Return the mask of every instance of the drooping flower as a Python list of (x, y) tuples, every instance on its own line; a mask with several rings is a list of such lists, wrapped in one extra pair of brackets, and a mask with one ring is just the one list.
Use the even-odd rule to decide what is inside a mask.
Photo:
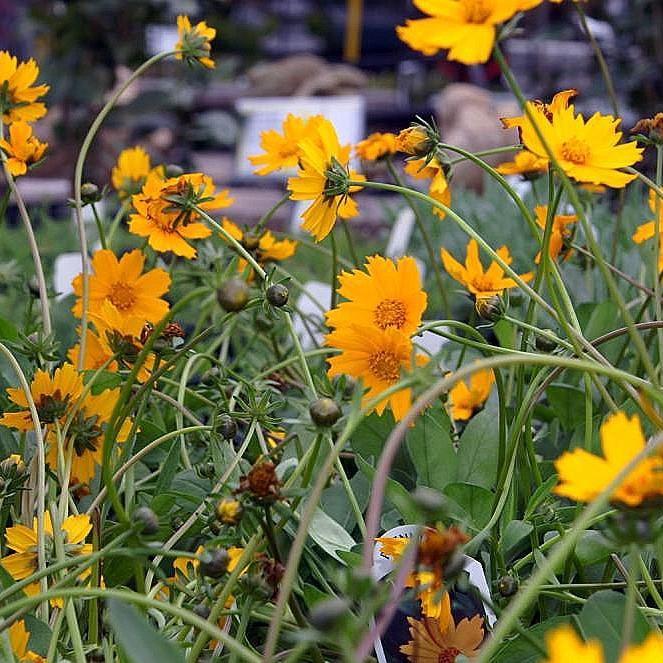
[(527, 150), (522, 150), (515, 154), (513, 161), (502, 163), (496, 167), (497, 172), (503, 175), (521, 175), (527, 179), (535, 177), (547, 171), (548, 167), (548, 160), (538, 157)]
[(373, 326), (382, 330), (393, 328), (408, 336), (412, 335), (421, 323), (422, 315), (427, 305), (427, 295), (422, 288), (421, 277), (415, 260), (411, 257), (402, 257), (396, 262), (378, 255), (367, 257), (365, 271), (357, 269), (340, 274), (338, 293), (347, 300), (326, 314), (327, 324), (332, 327), (340, 328), (353, 324), (364, 326)]
[(366, 161), (375, 161), (394, 154), (398, 151), (396, 134), (388, 133), (381, 133), (377, 132), (371, 134), (366, 138), (358, 143), (355, 148), (357, 156)]
[(646, 118), (640, 119), (632, 129), (630, 133), (638, 134), (638, 133), (646, 135), (652, 142), (659, 144), (663, 144), (663, 111), (655, 114), (653, 118)]
[(324, 239), (331, 231), (338, 217), (345, 220), (358, 215), (358, 205), (349, 195), (362, 188), (355, 186), (350, 187), (345, 183), (347, 179), (364, 180), (363, 176), (349, 169), (350, 146), (341, 146), (333, 124), (325, 118), (321, 118), (315, 125), (313, 135), (302, 140), (300, 144), (301, 153), (298, 174), (288, 179), (288, 187), (291, 199), (299, 201), (312, 201), (302, 216), (304, 222), (301, 226), (313, 235), (318, 242)]
[[(555, 490), (557, 494), (577, 501), (588, 502), (597, 497), (637, 455), (645, 449), (646, 442), (638, 416), (634, 415), (630, 418), (622, 411), (608, 417), (601, 427), (600, 433), (603, 456), (598, 456), (579, 448), (564, 453), (554, 464), (559, 477), (559, 483)], [(611, 501), (631, 506), (637, 506), (647, 499), (663, 494), (663, 457), (656, 455), (644, 458), (611, 495)]]
[(119, 155), (116, 165), (113, 167), (111, 176), (112, 184), (119, 196), (123, 199), (129, 196), (139, 193), (144, 185), (148, 175), (152, 169), (149, 155), (140, 145), (135, 147), (124, 149)]
[(396, 150), (409, 155), (420, 158), (427, 156), (434, 149), (437, 142), (439, 142), (439, 136), (432, 125), (425, 125), (417, 122), (406, 128), (400, 131), (396, 138)]
[(543, 0), (414, 0), (415, 6), (429, 16), (421, 19), (407, 20), (405, 26), (397, 26), (397, 34), (409, 47), (426, 55), (434, 55), (440, 50), (448, 50), (447, 58), (470, 65), (488, 62), (496, 37), (496, 29), (498, 25), (512, 18), (518, 11), (539, 5)]
[[(407, 173), (416, 179), (425, 179), (430, 180), (429, 192), (429, 196), (442, 203), (448, 208), (451, 204), (451, 191), (446, 176), (444, 167), (437, 158), (429, 159), (421, 158), (407, 161), (404, 168)], [(442, 219), (446, 216), (446, 212), (437, 207), (433, 207), (433, 212)]]
[(451, 407), (451, 414), (454, 420), (464, 421), (470, 419), (475, 412), (483, 406), (489, 397), (495, 381), (494, 372), (489, 369), (477, 371), (470, 376), (469, 383), (463, 380), (456, 383), (449, 392), (449, 399)]
[(34, 652), (29, 649), (30, 632), (26, 629), (25, 621), (21, 620), (16, 622), (9, 627), (9, 639), (12, 651), (19, 663), (46, 663), (47, 659)]
[[(654, 190), (650, 188), (649, 197), (649, 206), (652, 213), (656, 216), (658, 206), (659, 224), (659, 243), (661, 248), (659, 252), (659, 272), (663, 271), (663, 199), (660, 199)], [(642, 243), (653, 238), (656, 233), (656, 223), (654, 219), (638, 226), (636, 231), (632, 236), (633, 241), (638, 244)]]
[[(169, 310), (169, 303), (160, 297), (168, 291), (171, 281), (170, 277), (164, 270), (156, 268), (143, 273), (145, 256), (140, 250), (136, 249), (123, 255), (119, 260), (111, 250), (103, 249), (96, 252), (92, 258), (92, 273), (89, 277), (89, 314), (101, 314), (103, 302), (108, 301), (132, 322), (137, 335), (146, 321), (154, 323), (159, 322)], [(73, 289), (78, 298), (72, 310), (75, 316), (80, 317), (82, 313), (82, 275), (78, 275), (72, 282)]]
[(33, 122), (46, 115), (46, 108), (43, 102), (37, 100), (44, 96), (49, 90), (49, 85), (32, 86), (39, 75), (39, 67), (33, 59), (19, 63), (16, 57), (11, 55), (6, 51), (0, 51), (0, 111), (4, 123), (8, 124), (18, 121)]
[(297, 167), (301, 151), (300, 144), (302, 140), (312, 134), (313, 128), (317, 122), (321, 120), (322, 116), (318, 115), (308, 118), (304, 118), (288, 113), (282, 124), (282, 133), (274, 129), (260, 132), (260, 145), (264, 153), (250, 156), (249, 160), (253, 165), (259, 167), (253, 172), (257, 175), (263, 176), (279, 170)]
[[(494, 260), (486, 271), (484, 269), (479, 256), (479, 247), (475, 239), (471, 239), (468, 244), (465, 265), (460, 265), (446, 249), (441, 249), (441, 255), (444, 267), (451, 277), (466, 287), (469, 292), (474, 295), (477, 300), (499, 295), (506, 289), (518, 287), (517, 283), (512, 279), (504, 276), (504, 270)], [(505, 245), (495, 251), (505, 263), (511, 265), (512, 259), (509, 250)], [(525, 281), (532, 280), (532, 273), (521, 274), (520, 278)]]
[(177, 18), (178, 35), (179, 39), (175, 47), (176, 53), (176, 59), (184, 59), (189, 63), (197, 62), (201, 64), (206, 68), (211, 69), (215, 67), (214, 60), (210, 57), (211, 49), (211, 41), (216, 37), (216, 30), (207, 26), (205, 21), (198, 22), (195, 26), (192, 26), (189, 17), (184, 15), (179, 15)]
[[(570, 239), (572, 232), (569, 226), (577, 222), (578, 218), (577, 215), (555, 215), (552, 226), (549, 245), (549, 253), (551, 260), (556, 260), (564, 250), (564, 258), (570, 257), (571, 253), (569, 250), (565, 250), (565, 243)], [(536, 222), (539, 227), (545, 230), (547, 221), (548, 209), (548, 205), (540, 205), (535, 207)], [(535, 264), (540, 264), (541, 255), (540, 251), (535, 258)]]
[[(52, 424), (56, 422), (63, 422), (81, 395), (83, 388), (82, 376), (73, 365), (66, 363), (54, 371), (52, 376), (46, 371), (39, 369), (35, 372), (30, 388), (31, 395), (33, 399), (42, 425)], [(0, 424), (5, 426), (23, 431), (33, 430), (33, 422), (25, 394), (22, 388), (6, 388), (9, 399), (21, 409), (15, 412), (5, 412), (0, 419)]]
[(24, 175), (27, 171), (29, 165), (36, 163), (42, 158), (48, 146), (48, 143), (42, 143), (37, 137), (33, 135), (32, 128), (27, 122), (21, 121), (15, 121), (9, 127), (9, 140), (0, 139), (0, 149), (5, 152), (7, 158), (6, 162), (10, 173), (14, 176)]
[[(328, 360), (330, 367), (328, 371), (329, 376), (347, 375), (362, 380), (368, 391), (364, 394), (362, 402), (364, 406), (371, 400), (399, 382), (402, 372), (412, 371), (413, 365), (425, 363), (425, 358), (418, 356), (412, 360), (412, 343), (408, 337), (392, 327), (381, 329), (374, 326), (363, 326), (352, 324), (337, 328), (326, 336), (326, 345), (341, 350), (340, 354), (332, 357)], [(402, 419), (410, 407), (412, 399), (411, 388), (401, 389), (378, 402), (374, 409), (380, 416), (388, 405), (397, 421)]]

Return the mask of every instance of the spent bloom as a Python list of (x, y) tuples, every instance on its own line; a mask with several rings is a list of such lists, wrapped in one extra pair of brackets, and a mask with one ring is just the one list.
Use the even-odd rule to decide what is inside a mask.
[(6, 162), (9, 172), (14, 176), (24, 175), (27, 171), (29, 165), (39, 162), (42, 158), (49, 144), (40, 141), (37, 137), (33, 135), (32, 127), (26, 122), (22, 121), (14, 121), (9, 127), (9, 140), (0, 139), (0, 148), (5, 154), (7, 158)]
[(33, 85), (39, 74), (39, 67), (33, 59), (19, 63), (16, 57), (11, 55), (6, 51), (0, 51), (0, 112), (2, 116), (2, 121), (7, 124), (17, 121), (33, 122), (43, 117), (46, 113), (46, 106), (39, 99), (49, 91), (49, 85)]
[(215, 67), (214, 60), (210, 57), (211, 49), (211, 41), (216, 37), (216, 29), (208, 27), (205, 21), (198, 22), (195, 26), (192, 26), (189, 17), (184, 15), (179, 15), (177, 18), (178, 35), (179, 39), (175, 47), (177, 59), (183, 59), (190, 63), (198, 62), (206, 68), (211, 69)]

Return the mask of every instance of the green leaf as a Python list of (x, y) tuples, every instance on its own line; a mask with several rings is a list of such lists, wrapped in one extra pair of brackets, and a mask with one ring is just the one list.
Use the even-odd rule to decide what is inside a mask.
[(42, 656), (46, 656), (52, 637), (52, 632), (48, 625), (42, 621), (37, 619), (31, 615), (26, 615), (24, 618), (26, 628), (30, 635), (28, 648), (32, 651)]
[[(586, 641), (593, 638), (600, 640), (603, 644), (606, 659), (606, 663), (616, 663), (621, 649), (625, 615), (629, 612), (626, 607), (627, 599), (623, 594), (610, 590), (604, 590), (593, 594), (586, 602), (577, 618), (580, 629)], [(647, 636), (649, 629), (646, 619), (639, 611), (635, 609), (632, 636), (632, 642), (639, 643)]]
[(552, 490), (557, 483), (558, 478), (556, 474), (550, 477), (539, 486), (532, 495), (527, 505), (524, 516), (524, 520), (529, 520), (534, 514), (538, 508), (550, 495)]
[[(461, 509), (460, 513), (455, 514), (457, 520), (466, 522), (469, 526), (478, 531), (482, 529), (488, 522), (492, 514), (495, 497), (492, 492), (482, 487), (470, 484), (460, 483), (452, 483), (445, 487), (444, 493), (456, 503)], [(450, 515), (454, 518), (454, 513)]]
[[(538, 663), (544, 659), (543, 653), (539, 650), (528, 640), (521, 636), (517, 636), (502, 647), (493, 659), (491, 663)], [(545, 633), (562, 625), (568, 623), (568, 619), (563, 617), (555, 617), (542, 623), (526, 628), (528, 632), (536, 642), (540, 642), (542, 647), (544, 647)], [(580, 660), (576, 663), (583, 663)]]
[(19, 338), (18, 331), (15, 325), (10, 321), (5, 318), (0, 317), (0, 339), (5, 340), (11, 341), (15, 341)]
[(419, 418), (414, 428), (407, 432), (406, 446), (417, 473), (417, 485), (426, 486), (441, 491), (450, 483), (454, 481), (457, 473), (457, 458), (450, 434), (451, 424), (445, 411), (441, 407), (427, 412)]
[(552, 408), (559, 419), (561, 424), (566, 430), (570, 430), (584, 421), (585, 413), (585, 394), (584, 389), (564, 384), (552, 384), (546, 391), (547, 398)]
[(461, 437), (457, 459), (458, 464), (456, 481), (489, 489), (493, 487), (496, 481), (498, 458), (498, 437), (497, 416), (494, 411), (484, 410), (475, 416), (468, 424)]
[(153, 663), (157, 661), (161, 663), (184, 663), (184, 655), (169, 641), (164, 638), (145, 618), (135, 607), (123, 603), (112, 598), (108, 603), (110, 624), (116, 639), (130, 663)]
[(501, 538), (501, 546), (506, 554), (508, 555), (516, 545), (531, 533), (533, 529), (533, 524), (519, 520), (513, 520), (509, 522), (504, 531)]
[(328, 554), (340, 562), (344, 562), (336, 552), (340, 551), (350, 552), (356, 544), (354, 540), (343, 527), (318, 507), (315, 512), (308, 531), (311, 538)]
[(606, 560), (614, 550), (614, 545), (605, 537), (599, 532), (592, 530), (588, 530), (583, 533), (575, 548), (575, 552), (579, 561), (583, 567), (590, 566)]
[(155, 487), (154, 494), (156, 496), (169, 489), (176, 474), (178, 469), (181, 449), (179, 441), (175, 440), (172, 444), (166, 459), (162, 465), (157, 482)]

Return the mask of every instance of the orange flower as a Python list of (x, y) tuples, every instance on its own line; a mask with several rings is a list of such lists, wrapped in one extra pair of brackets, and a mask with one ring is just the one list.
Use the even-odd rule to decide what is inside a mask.
[(397, 144), (397, 136), (391, 133), (373, 133), (356, 145), (355, 152), (362, 159), (366, 161), (374, 161), (393, 154), (398, 151)]
[[(663, 271), (663, 199), (659, 198), (656, 192), (650, 188), (649, 197), (649, 206), (653, 214), (656, 215), (658, 207), (659, 223), (659, 241), (661, 249), (659, 252), (659, 272)], [(656, 222), (652, 220), (638, 226), (636, 231), (632, 236), (633, 242), (640, 244), (654, 237), (656, 230)]]
[(6, 125), (18, 121), (33, 122), (46, 115), (46, 108), (44, 104), (37, 100), (48, 92), (50, 86), (46, 85), (32, 86), (39, 75), (39, 67), (33, 59), (19, 63), (16, 57), (11, 55), (6, 51), (0, 51), (0, 111), (2, 115), (2, 120)]
[(5, 140), (0, 140), (0, 147), (8, 157), (6, 161), (9, 172), (15, 176), (24, 175), (28, 169), (28, 165), (38, 162), (43, 156), (49, 144), (40, 142), (37, 137), (33, 135), (31, 126), (25, 122), (21, 121), (15, 121), (9, 127), (9, 141)]
[(456, 420), (462, 421), (470, 419), (476, 410), (482, 407), (489, 397), (495, 381), (495, 378), (492, 370), (487, 369), (478, 371), (472, 374), (468, 383), (462, 380), (456, 383), (449, 392), (449, 398), (451, 406), (451, 415)]
[[(427, 161), (425, 158), (407, 161), (404, 169), (408, 174), (416, 179), (430, 179), (429, 196), (442, 203), (448, 208), (451, 204), (451, 190), (448, 184), (444, 168), (438, 159), (434, 158)], [(442, 219), (446, 216), (446, 212), (434, 206), (432, 212)]]
[[(549, 255), (552, 260), (556, 260), (564, 248), (564, 244), (571, 236), (571, 230), (567, 227), (577, 222), (577, 215), (556, 215), (553, 220), (552, 230), (550, 238), (549, 249)], [(534, 209), (538, 226), (545, 230), (547, 221), (548, 209), (548, 205), (544, 206), (538, 206)], [(535, 263), (539, 264), (541, 256), (540, 251), (535, 258)], [(568, 251), (565, 256), (566, 259), (572, 254)]]
[(215, 67), (215, 63), (210, 56), (211, 48), (211, 41), (216, 37), (216, 30), (207, 26), (206, 21), (201, 21), (192, 27), (189, 17), (184, 15), (177, 16), (177, 26), (179, 39), (175, 47), (176, 53), (176, 59), (184, 59), (188, 62), (197, 62), (201, 64), (206, 68), (211, 69)]
[(548, 160), (538, 157), (525, 149), (515, 154), (514, 161), (501, 163), (496, 169), (498, 173), (505, 175), (514, 175), (519, 174), (526, 178), (535, 177), (547, 171), (548, 165)]

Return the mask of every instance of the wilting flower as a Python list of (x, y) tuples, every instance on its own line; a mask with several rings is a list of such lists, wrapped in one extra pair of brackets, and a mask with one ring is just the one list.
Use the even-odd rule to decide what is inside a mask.
[[(402, 371), (409, 371), (413, 369), (412, 344), (408, 336), (391, 327), (381, 329), (374, 326), (363, 326), (351, 324), (336, 329), (326, 336), (326, 345), (341, 350), (340, 354), (329, 359), (329, 376), (348, 375), (361, 380), (368, 389), (361, 401), (364, 406), (371, 400), (399, 382)], [(410, 408), (412, 397), (411, 389), (407, 387), (380, 400), (374, 409), (380, 416), (388, 405), (391, 409), (396, 420), (402, 419)], [(418, 355), (415, 360), (416, 365), (425, 363), (426, 359)]]
[(377, 132), (370, 135), (356, 145), (355, 150), (357, 156), (366, 161), (375, 161), (384, 157), (392, 155), (398, 151), (396, 134), (388, 133), (379, 133)]
[(434, 3), (427, 0), (414, 0), (414, 4), (429, 17), (406, 21), (406, 25), (397, 27), (397, 33), (400, 39), (413, 49), (421, 52), (426, 55), (435, 55), (440, 49), (448, 50), (448, 59), (458, 61), (468, 65), (486, 62), (489, 58), (496, 38), (496, 26), (512, 18), (519, 11), (539, 5), (543, 0), (438, 0)]
[[(52, 376), (46, 371), (39, 369), (35, 372), (30, 388), (31, 393), (42, 425), (63, 422), (81, 395), (83, 388), (82, 376), (71, 364), (67, 363), (55, 370)], [(10, 400), (21, 409), (15, 412), (5, 412), (0, 420), (0, 424), (5, 426), (23, 431), (31, 431), (34, 426), (25, 394), (22, 388), (7, 388), (7, 394)]]
[[(552, 226), (549, 245), (549, 253), (551, 260), (555, 260), (559, 257), (563, 250), (566, 242), (570, 239), (572, 232), (569, 226), (577, 222), (578, 218), (577, 215), (555, 215)], [(537, 225), (541, 228), (545, 230), (547, 222), (548, 206), (538, 206), (534, 209), (536, 217)], [(535, 258), (535, 263), (539, 264), (541, 257), (540, 251)], [(564, 257), (569, 257), (571, 253), (567, 251)]]
[[(506, 289), (518, 287), (517, 283), (512, 279), (504, 276), (504, 269), (494, 260), (486, 271), (484, 269), (479, 256), (479, 247), (475, 239), (471, 239), (468, 244), (465, 265), (460, 265), (446, 249), (441, 249), (441, 255), (444, 266), (451, 277), (466, 287), (469, 292), (474, 295), (477, 300), (489, 298), (501, 294)], [(505, 263), (509, 265), (513, 262), (507, 247), (502, 245), (496, 252)], [(533, 275), (529, 272), (520, 276), (523, 281), (529, 281)]]
[(206, 68), (211, 69), (215, 67), (215, 63), (210, 56), (211, 50), (211, 41), (216, 37), (216, 30), (207, 26), (205, 21), (198, 22), (195, 26), (192, 26), (189, 17), (184, 15), (177, 16), (178, 39), (175, 49), (177, 52), (175, 56), (178, 59), (184, 59), (189, 63), (198, 62)]
[[(108, 301), (132, 322), (137, 335), (145, 322), (159, 322), (169, 310), (169, 303), (160, 297), (168, 291), (171, 281), (170, 277), (164, 270), (156, 268), (143, 273), (145, 256), (140, 250), (136, 249), (123, 255), (119, 260), (111, 250), (103, 249), (96, 252), (92, 258), (92, 273), (89, 277), (89, 314), (100, 314), (104, 302)], [(78, 298), (72, 310), (75, 316), (82, 317), (82, 292), (83, 284), (82, 275), (78, 275), (72, 282), (73, 289)]]
[(317, 242), (323, 240), (331, 231), (338, 217), (348, 219), (358, 215), (358, 207), (350, 195), (361, 188), (347, 185), (347, 179), (364, 180), (363, 176), (349, 169), (350, 146), (340, 146), (336, 132), (332, 123), (324, 117), (315, 123), (314, 135), (303, 139), (300, 144), (301, 153), (297, 177), (288, 178), (288, 186), (291, 200), (308, 200), (312, 202), (302, 215), (303, 221), (302, 226), (314, 236)]
[(449, 392), (449, 398), (451, 406), (451, 414), (453, 419), (462, 421), (470, 419), (474, 413), (484, 405), (490, 395), (495, 379), (493, 371), (489, 369), (477, 371), (470, 376), (469, 383), (463, 380), (456, 383)]
[(275, 501), (281, 499), (281, 482), (276, 473), (276, 466), (269, 460), (260, 459), (253, 466), (246, 475), (240, 477), (239, 486), (235, 493), (243, 493), (255, 500), (262, 503), (270, 503)]
[(512, 162), (505, 162), (496, 167), (497, 172), (503, 175), (522, 175), (525, 179), (535, 177), (547, 171), (548, 167), (548, 160), (541, 158), (526, 150), (522, 150), (515, 155)]
[[(408, 174), (416, 179), (425, 179), (430, 180), (429, 192), (429, 196), (440, 202), (448, 208), (451, 203), (451, 191), (446, 176), (444, 167), (437, 158), (428, 159), (423, 158), (407, 161), (404, 169)], [(443, 219), (447, 213), (437, 207), (433, 207), (434, 214)]]
[(663, 113), (659, 112), (654, 117), (650, 118), (640, 119), (636, 124), (631, 131), (631, 133), (638, 133), (646, 135), (654, 142), (661, 144), (663, 143)]
[(382, 330), (392, 328), (409, 336), (413, 334), (421, 323), (422, 315), (427, 305), (427, 295), (422, 288), (421, 277), (415, 260), (411, 257), (401, 257), (397, 262), (377, 255), (366, 258), (366, 271), (356, 269), (351, 272), (340, 273), (338, 293), (348, 300), (326, 314), (327, 324), (332, 327), (342, 328), (354, 324), (365, 326), (373, 326)]
[(7, 156), (6, 164), (10, 173), (15, 176), (24, 175), (27, 171), (30, 164), (37, 163), (43, 156), (48, 144), (40, 141), (32, 132), (32, 128), (27, 122), (21, 121), (15, 121), (9, 127), (9, 140), (0, 139), (0, 148)]
[(169, 251), (185, 258), (195, 258), (196, 250), (188, 241), (209, 237), (212, 233), (211, 229), (200, 220), (200, 214), (193, 208), (199, 208), (207, 212), (227, 207), (234, 202), (227, 190), (216, 192), (215, 184), (211, 178), (201, 173), (183, 175), (163, 181), (158, 175), (149, 175), (141, 192), (132, 197), (132, 203), (137, 213), (130, 215), (129, 232), (148, 239), (148, 243), (155, 251), (162, 252)]
[(41, 118), (46, 114), (45, 104), (37, 100), (48, 92), (50, 86), (44, 85), (33, 86), (39, 72), (39, 67), (33, 59), (19, 63), (16, 57), (11, 55), (6, 51), (0, 51), (0, 111), (3, 121), (7, 124), (17, 121), (32, 122)]
[[(588, 502), (596, 498), (636, 456), (644, 451), (646, 442), (638, 416), (634, 415), (630, 418), (622, 411), (608, 417), (601, 427), (600, 434), (603, 457), (592, 454), (583, 449), (577, 448), (570, 452), (566, 452), (554, 463), (560, 482), (554, 491), (559, 495), (578, 501)], [(611, 496), (611, 500), (629, 506), (637, 506), (647, 499), (663, 494), (663, 457), (656, 455), (644, 459), (628, 475)]]
[(31, 633), (26, 629), (25, 622), (22, 620), (16, 622), (9, 627), (9, 639), (13, 654), (15, 655), (19, 663), (46, 663), (47, 659), (30, 650), (28, 646)]
[(295, 168), (298, 164), (301, 153), (300, 144), (302, 140), (312, 134), (315, 124), (323, 118), (319, 115), (308, 118), (304, 118), (288, 113), (282, 124), (282, 134), (275, 129), (260, 132), (260, 146), (265, 152), (262, 154), (250, 156), (249, 161), (255, 166), (260, 167), (253, 173), (263, 176), (282, 169)]
[(122, 151), (118, 157), (117, 164), (113, 167), (111, 176), (112, 184), (122, 199), (140, 192), (152, 168), (150, 158), (147, 152), (141, 146), (136, 146)]
[[(659, 224), (659, 241), (661, 249), (659, 252), (659, 272), (663, 271), (663, 199), (659, 198), (657, 192), (650, 188), (649, 197), (649, 206), (653, 214), (656, 215), (658, 206)], [(639, 226), (633, 235), (632, 238), (635, 243), (640, 244), (654, 237), (656, 232), (656, 222), (653, 219)]]

